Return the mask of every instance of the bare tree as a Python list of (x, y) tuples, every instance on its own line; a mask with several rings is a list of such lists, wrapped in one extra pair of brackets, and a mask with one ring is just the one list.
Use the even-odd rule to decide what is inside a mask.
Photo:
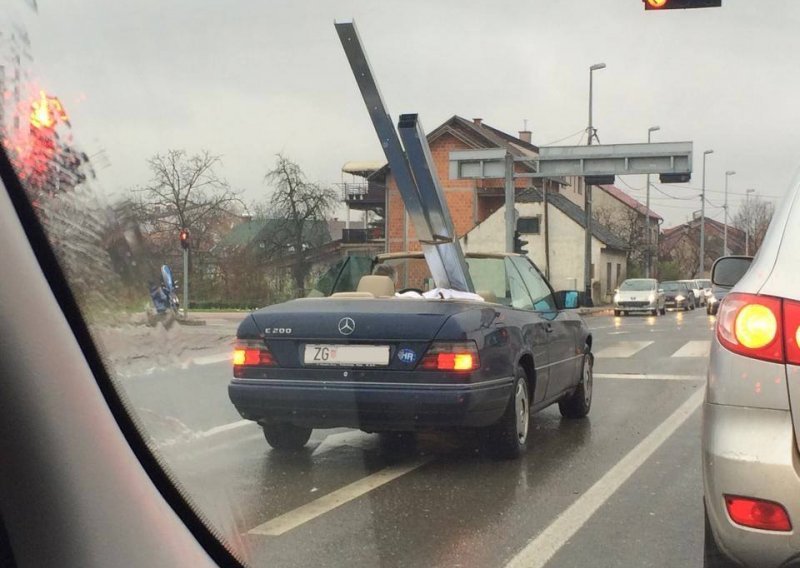
[(754, 254), (760, 248), (774, 212), (774, 207), (772, 203), (764, 200), (757, 196), (752, 199), (746, 201), (741, 204), (733, 220), (733, 226), (746, 232), (749, 237), (749, 250), (750, 254)]
[(299, 165), (283, 155), (278, 154), (273, 169), (266, 173), (265, 180), (275, 189), (270, 202), (270, 212), (281, 224), (279, 231), (274, 231), (275, 239), (269, 244), (273, 254), (280, 256), (291, 255), (291, 270), (297, 294), (302, 295), (312, 262), (306, 253), (309, 249), (321, 245), (319, 227), (330, 216), (339, 194), (332, 188), (308, 181)]
[(626, 207), (624, 211), (606, 207), (600, 207), (594, 210), (594, 216), (597, 221), (626, 243), (628, 249), (626, 255), (629, 276), (638, 272), (644, 273), (643, 268), (645, 264), (647, 243), (643, 216), (633, 208)]
[(243, 204), (225, 180), (218, 175), (216, 170), (221, 164), (219, 156), (212, 155), (206, 150), (190, 156), (183, 150), (172, 149), (163, 154), (156, 154), (148, 162), (153, 177), (146, 187), (134, 190), (137, 195), (135, 202), (138, 217), (147, 227), (152, 238), (168, 247), (174, 247), (181, 227), (189, 229), (194, 249), (208, 250), (214, 244), (216, 229), (221, 219), (237, 214)]

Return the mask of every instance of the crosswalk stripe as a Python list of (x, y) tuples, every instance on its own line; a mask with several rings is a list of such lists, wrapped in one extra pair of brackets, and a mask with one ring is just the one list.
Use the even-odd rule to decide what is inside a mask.
[(673, 357), (706, 357), (709, 355), (710, 345), (710, 340), (696, 340), (694, 341), (690, 341), (686, 343), (671, 356)]
[(606, 347), (595, 353), (595, 356), (599, 358), (627, 358), (632, 356), (655, 342), (652, 341), (622, 341)]

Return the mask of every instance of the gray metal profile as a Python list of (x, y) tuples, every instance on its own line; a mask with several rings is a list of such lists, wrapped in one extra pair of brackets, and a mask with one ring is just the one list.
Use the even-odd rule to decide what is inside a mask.
[[(466, 291), (473, 291), (462, 250), (452, 228), (446, 201), (435, 183), (425, 182), (424, 192), (417, 184), (409, 163), (409, 158), (401, 145), (397, 132), (387, 111), (353, 21), (334, 24), (346, 55), (392, 172), (395, 181), (419, 240), (427, 263), (437, 287)], [(424, 181), (426, 168), (432, 179), (436, 179), (431, 160), (425, 163), (431, 156), (424, 133), (413, 148), (416, 160), (414, 167)]]
[(667, 142), (661, 143), (623, 144), (607, 145), (546, 147), (540, 148), (538, 163), (538, 172), (530, 177), (587, 176), (646, 174), (691, 174), (693, 142)]
[(448, 278), (450, 288), (458, 290), (471, 291), (473, 287), (465, 259), (456, 234), (444, 193), (441, 187), (424, 130), (417, 114), (405, 114), (400, 116), (398, 129), (419, 194), (422, 201), (422, 205), (428, 216), (429, 227), (434, 239), (430, 243), (422, 242), (423, 247), (433, 245), (438, 252)]

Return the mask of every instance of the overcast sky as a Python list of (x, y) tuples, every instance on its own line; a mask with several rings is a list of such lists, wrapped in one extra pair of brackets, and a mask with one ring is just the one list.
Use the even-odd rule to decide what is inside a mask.
[[(736, 170), (730, 184), (731, 215), (749, 187), (771, 200), (784, 194), (800, 162), (800, 126), (799, 2), (767, 0), (723, 0), (723, 8), (645, 13), (641, 0), (554, 1), (550, 0), (471, 2), (464, 0), (299, 1), (145, 0), (112, 3), (105, 0), (40, 0), (37, 16), (24, 9), (24, 0), (5, 0), (19, 3), (18, 11), (31, 35), (36, 80), (49, 92), (60, 97), (70, 115), (77, 140), (90, 154), (103, 149), (111, 165), (100, 172), (105, 189), (116, 192), (148, 181), (147, 157), (171, 148), (208, 149), (223, 156), (223, 176), (250, 201), (268, 195), (262, 178), (279, 151), (300, 163), (312, 180), (339, 182), (341, 165), (348, 160), (384, 158), (335, 32), (333, 20), (355, 19), (391, 115), (417, 111), (429, 131), (453, 114), (483, 118), (488, 124), (515, 134), (527, 118), (534, 144), (577, 143), (587, 123), (589, 65), (605, 61), (607, 69), (595, 72), (594, 120), (602, 143), (645, 142), (648, 126), (661, 125), (653, 141), (693, 140), (695, 172), (689, 186), (658, 186), (677, 200), (655, 191), (652, 204), (670, 226), (683, 222), (699, 205), (702, 150), (715, 149), (708, 161), (709, 214), (721, 220), (725, 170)], [(617, 185), (644, 202), (643, 178), (618, 178)]]

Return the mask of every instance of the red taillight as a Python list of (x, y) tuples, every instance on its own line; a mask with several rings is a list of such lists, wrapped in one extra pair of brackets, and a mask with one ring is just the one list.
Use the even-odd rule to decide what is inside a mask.
[(744, 356), (778, 362), (784, 362), (784, 350), (782, 312), (782, 302), (779, 298), (739, 293), (728, 294), (720, 306), (716, 326), (717, 336), (721, 344), (731, 351)]
[(725, 495), (725, 503), (729, 516), (736, 523), (748, 527), (766, 530), (787, 532), (793, 530), (788, 514), (783, 506), (774, 502), (751, 498)]
[(241, 366), (270, 366), (275, 364), (274, 358), (266, 345), (260, 344), (240, 344), (235, 347), (233, 357), (233, 363), (234, 367)]
[(786, 358), (787, 363), (800, 365), (800, 302), (784, 300), (783, 305), (783, 328)]
[(438, 342), (433, 344), (428, 350), (419, 365), (421, 369), (426, 370), (455, 371), (471, 371), (480, 368), (480, 360), (475, 342), (466, 342), (453, 343)]

